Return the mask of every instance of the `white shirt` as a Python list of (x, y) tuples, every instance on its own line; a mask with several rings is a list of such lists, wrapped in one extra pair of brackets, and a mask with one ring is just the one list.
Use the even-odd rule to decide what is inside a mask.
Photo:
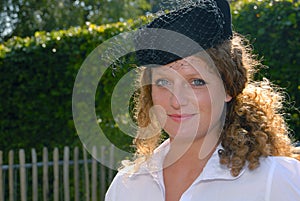
[[(211, 157), (200, 175), (186, 191), (182, 195), (180, 201), (300, 201), (300, 162), (294, 159), (286, 157), (271, 157), (261, 158), (259, 167), (252, 171), (245, 167), (237, 177), (232, 176), (229, 169), (219, 163), (218, 149), (222, 147), (220, 145)], [(106, 194), (105, 201), (165, 201), (164, 193), (165, 193), (163, 178), (162, 167), (163, 159), (169, 147), (169, 140), (160, 146), (155, 153), (149, 163), (143, 164), (137, 172), (130, 176), (126, 173), (126, 169), (119, 172), (114, 179)]]

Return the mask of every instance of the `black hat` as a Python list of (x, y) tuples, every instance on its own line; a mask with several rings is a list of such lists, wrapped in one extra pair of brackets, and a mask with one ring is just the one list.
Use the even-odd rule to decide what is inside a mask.
[[(202, 50), (217, 46), (223, 42), (232, 38), (232, 30), (231, 17), (229, 3), (225, 0), (198, 0), (198, 1), (185, 6), (179, 9), (161, 15), (145, 26), (140, 29), (135, 39), (135, 43), (138, 50), (136, 54), (139, 65), (157, 64), (164, 65), (180, 59), (184, 57), (190, 56)], [(191, 40), (199, 46), (189, 45), (189, 40)], [(165, 30), (164, 35), (160, 30)], [(163, 48), (156, 48), (157, 45)], [(178, 35), (174, 35), (174, 31)], [(173, 37), (169, 36), (173, 33)], [(180, 55), (176, 54), (180, 51)]]

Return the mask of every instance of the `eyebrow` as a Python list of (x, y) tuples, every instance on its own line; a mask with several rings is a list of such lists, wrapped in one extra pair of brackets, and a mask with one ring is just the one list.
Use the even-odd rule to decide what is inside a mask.
[[(172, 71), (172, 74), (177, 74), (175, 75), (182, 76), (184, 78), (189, 78), (194, 77), (201, 78), (202, 80), (203, 76), (199, 73), (198, 72), (185, 74), (181, 75), (179, 72), (178, 74)], [(152, 78), (163, 76), (163, 77), (165, 76), (169, 76), (170, 74), (166, 71), (156, 71), (154, 74), (152, 71)]]
[(186, 77), (199, 77), (199, 75), (202, 79), (202, 77), (200, 73), (188, 73), (190, 74), (185, 74)]

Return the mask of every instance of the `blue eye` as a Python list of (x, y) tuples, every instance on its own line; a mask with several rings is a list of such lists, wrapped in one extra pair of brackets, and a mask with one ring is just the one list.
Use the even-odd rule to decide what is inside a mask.
[(196, 79), (192, 80), (192, 85), (197, 86), (202, 86), (206, 84), (206, 82), (202, 79)]
[(159, 79), (154, 83), (158, 86), (164, 87), (169, 85), (169, 81), (165, 79)]

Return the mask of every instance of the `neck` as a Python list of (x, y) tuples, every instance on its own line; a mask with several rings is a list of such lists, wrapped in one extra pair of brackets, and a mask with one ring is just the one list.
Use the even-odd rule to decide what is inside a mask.
[(170, 149), (166, 157), (164, 162), (166, 167), (176, 163), (191, 161), (202, 161), (206, 163), (215, 150), (218, 144), (218, 137), (215, 135), (209, 134), (211, 135), (207, 135), (204, 137), (190, 140), (188, 139), (182, 139), (170, 138)]

